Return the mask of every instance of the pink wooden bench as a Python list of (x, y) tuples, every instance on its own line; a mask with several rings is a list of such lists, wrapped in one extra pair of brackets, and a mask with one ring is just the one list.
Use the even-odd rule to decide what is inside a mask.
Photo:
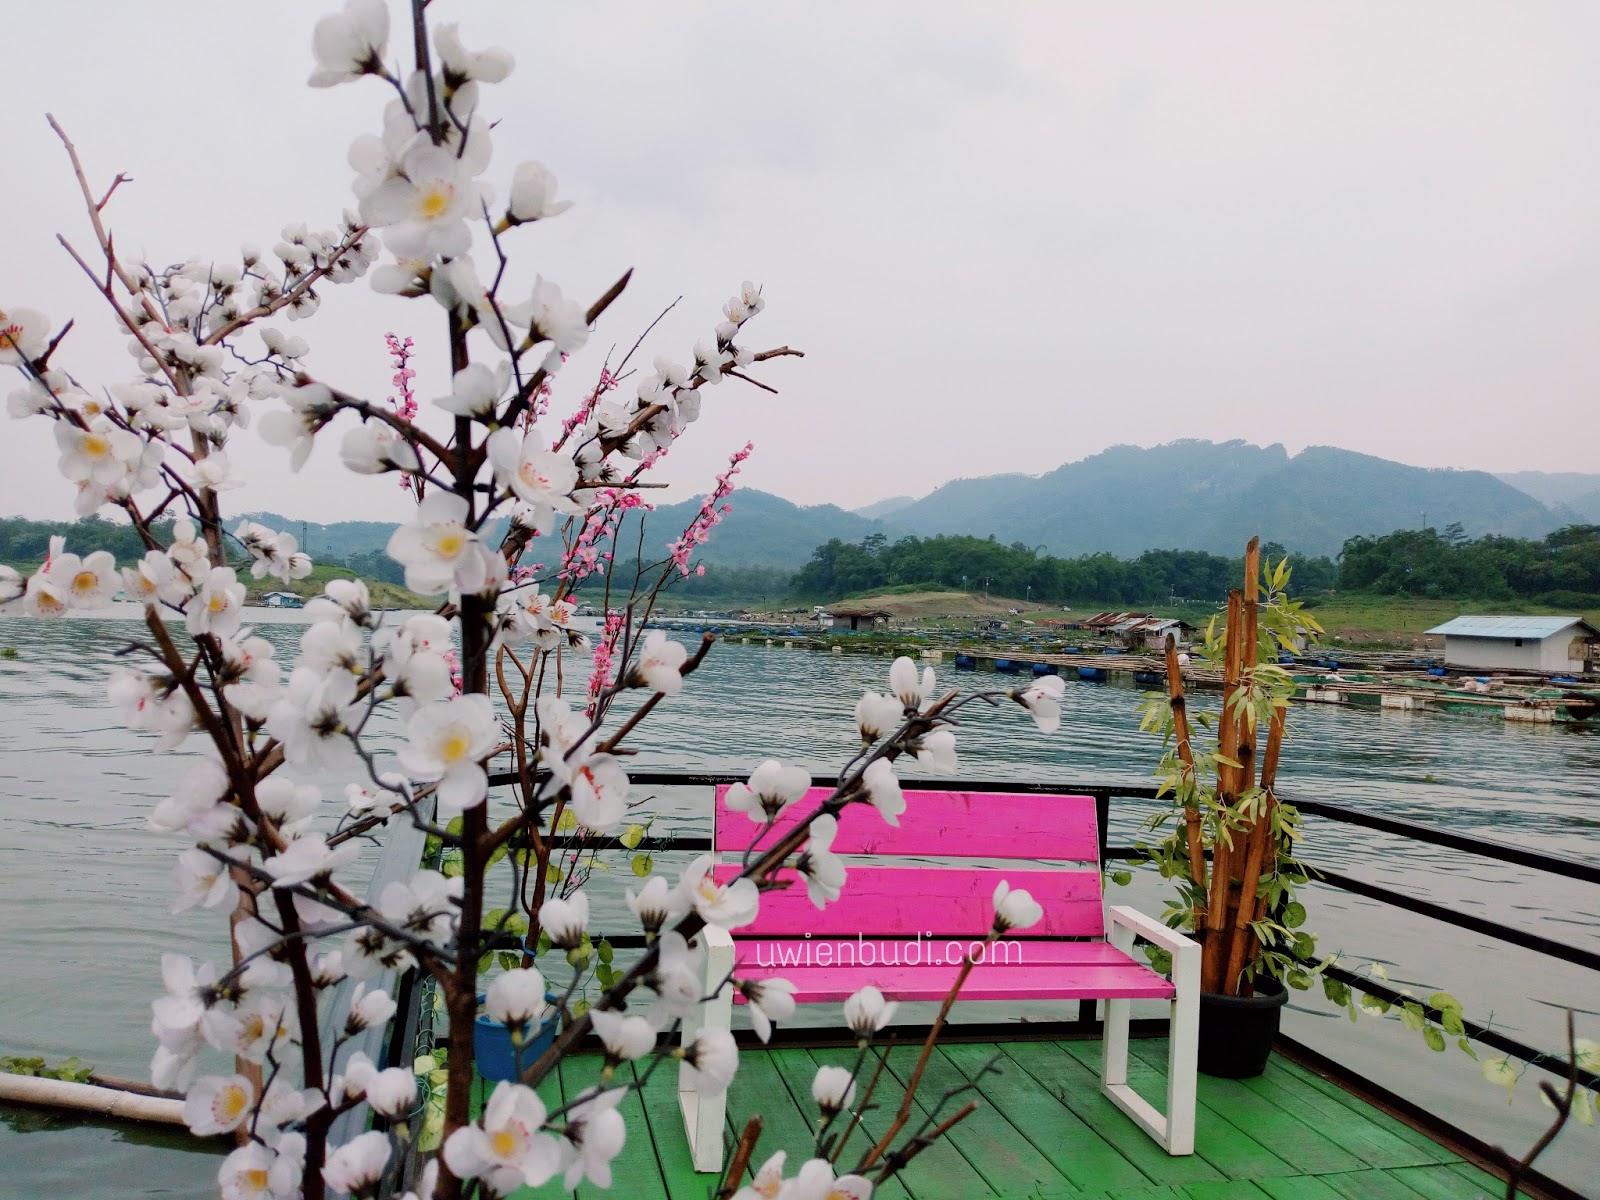
[[(990, 1001), (1105, 1000), (1103, 1092), (1173, 1156), (1193, 1153), (1200, 958), (1199, 944), (1131, 908), (1103, 905), (1096, 808), (1092, 796), (908, 791), (900, 827), (888, 826), (869, 805), (850, 805), (841, 813), (833, 850), (837, 854), (894, 857), (1049, 860), (1052, 867), (973, 867), (950, 862), (886, 864), (847, 858), (848, 877), (842, 898), (819, 911), (809, 902), (803, 881), (763, 895), (758, 922), (732, 932), (708, 928), (707, 992), (736, 968), (739, 978), (783, 977), (795, 984), (797, 1002), (840, 1002), (869, 983), (893, 1001), (942, 1001), (969, 946), (985, 937), (993, 921), (992, 894), (1001, 878), (1032, 893), (1045, 917), (1031, 929), (1008, 934), (969, 975), (961, 999)], [(1131, 1000), (1162, 999), (1172, 1003), (1166, 1115), (1134, 1092), (1126, 1080)], [(721, 1169), (725, 1096), (696, 1094), (691, 1070), (680, 1071), (680, 1101), (697, 1171)], [(726, 811), (723, 787), (716, 794), (714, 834), (719, 882), (737, 876), (739, 858), (758, 827), (742, 813)], [(1131, 956), (1136, 937), (1146, 939), (1172, 952), (1173, 983)], [(703, 1023), (729, 1028), (732, 1001), (727, 989), (683, 1031), (687, 1041)], [(813, 788), (761, 843), (766, 846), (831, 793)]]

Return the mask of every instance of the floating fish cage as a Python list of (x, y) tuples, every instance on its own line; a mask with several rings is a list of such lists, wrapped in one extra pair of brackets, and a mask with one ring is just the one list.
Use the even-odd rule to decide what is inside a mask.
[(1108, 677), (1108, 672), (1104, 668), (1084, 666), (1077, 668), (1078, 677), (1080, 681), (1093, 682), (1105, 682)]
[(1008, 659), (996, 659), (994, 663), (995, 670), (1000, 673), (1011, 674), (1017, 673), (1018, 669), (1018, 664)]
[(1163, 683), (1164, 677), (1160, 672), (1145, 670), (1135, 671), (1135, 683), (1146, 686), (1157, 686)]
[(1031, 668), (1032, 674), (1036, 677), (1048, 675), (1059, 675), (1059, 669), (1056, 665), (1043, 663), (1034, 663)]
[(976, 660), (973, 656), (966, 654), (956, 654), (954, 661), (955, 670), (965, 670), (970, 671), (976, 669)]

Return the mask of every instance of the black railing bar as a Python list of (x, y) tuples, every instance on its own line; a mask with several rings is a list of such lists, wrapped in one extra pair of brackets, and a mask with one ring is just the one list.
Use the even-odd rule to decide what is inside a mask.
[[(1568, 1078), (1575, 1070), (1578, 1083), (1592, 1090), (1600, 1088), (1600, 1076), (1571, 1063), (1560, 1053), (1551, 1053), (1534, 1047), (1462, 1016), (1461, 1022), (1464, 1033), (1474, 1041), (1501, 1051), (1562, 1078)], [(1405, 994), (1386, 984), (1324, 960), (1322, 964), (1323, 973), (1358, 990), (1378, 997), (1395, 1005), (1413, 1003), (1420, 1005), (1426, 1017), (1437, 1023), (1443, 1022), (1444, 1013), (1426, 1003), (1424, 998)], [(1310, 967), (1316, 964), (1308, 960), (1302, 960)]]
[(1588, 882), (1600, 883), (1600, 863), (1580, 861), (1431, 826), (1319, 801), (1301, 801), (1290, 796), (1283, 798), (1303, 813), (1383, 831), (1413, 840), (1435, 844)]
[[(1577, 860), (1332, 803), (1284, 796), (1304, 814), (1378, 830), (1425, 843), (1436, 844), (1582, 881), (1600, 883), (1600, 864)], [(1156, 800), (1160, 789), (1154, 785), (973, 779), (907, 779), (902, 782), (913, 790), (933, 790), (1091, 796), (1103, 804), (1111, 799)], [(640, 786), (719, 786), (743, 781), (748, 775), (737, 772), (643, 772), (630, 772), (630, 781)], [(517, 781), (514, 773), (498, 773), (490, 777), (490, 786), (507, 786)], [(817, 776), (813, 781), (819, 786), (836, 786), (837, 777)]]
[[(1458, 912), (1450, 908), (1342, 874), (1313, 867), (1315, 871), (1314, 883), (1325, 883), (1345, 891), (1361, 895), (1465, 929), (1480, 933), (1590, 969), (1600, 970), (1600, 953), (1584, 950), (1484, 918)], [(1145, 853), (1135, 847), (1109, 847), (1105, 859), (1139, 862), (1147, 860)]]
[(1348, 892), (1360, 895), (1464, 929), (1482, 934), (1580, 966), (1600, 971), (1600, 953), (1568, 946), (1561, 942), (1483, 918), (1459, 912), (1445, 906), (1335, 872), (1319, 871), (1315, 882), (1325, 882)]

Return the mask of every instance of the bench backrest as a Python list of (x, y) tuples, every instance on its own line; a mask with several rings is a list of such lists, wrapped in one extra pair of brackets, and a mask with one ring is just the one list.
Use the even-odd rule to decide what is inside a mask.
[[(840, 814), (833, 852), (843, 855), (871, 855), (905, 860), (894, 866), (847, 859), (848, 880), (842, 897), (819, 911), (809, 900), (803, 882), (764, 894), (757, 923), (734, 931), (735, 938), (816, 935), (886, 937), (946, 936), (969, 937), (987, 930), (992, 920), (992, 893), (1001, 878), (1030, 892), (1044, 910), (1044, 919), (1033, 928), (1007, 936), (1081, 939), (1105, 935), (1096, 806), (1093, 797), (1015, 793), (904, 791), (906, 806), (899, 826), (889, 826), (869, 804), (850, 804)], [(720, 858), (714, 876), (721, 882), (738, 875), (738, 858), (760, 827), (743, 814), (725, 809), (726, 786), (717, 788), (713, 842)], [(831, 794), (831, 788), (814, 788), (789, 807), (760, 845), (769, 846)], [(1000, 868), (937, 861), (953, 858), (1049, 860), (1060, 866)]]

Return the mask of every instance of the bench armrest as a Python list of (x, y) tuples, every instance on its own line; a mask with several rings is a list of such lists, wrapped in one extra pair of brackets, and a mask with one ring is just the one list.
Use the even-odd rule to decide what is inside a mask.
[(1178, 951), (1190, 948), (1198, 951), (1200, 947), (1193, 939), (1132, 907), (1124, 906), (1110, 906), (1107, 911), (1110, 925), (1119, 925), (1132, 930), (1136, 935), (1169, 951)]
[(731, 950), (735, 946), (730, 932), (723, 927), (707, 923), (697, 934), (705, 938), (708, 950), (723, 949)]

